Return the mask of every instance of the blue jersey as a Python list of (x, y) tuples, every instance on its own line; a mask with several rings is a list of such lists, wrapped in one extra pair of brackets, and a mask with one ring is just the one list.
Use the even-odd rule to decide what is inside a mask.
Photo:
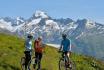
[(27, 51), (31, 51), (32, 49), (32, 40), (31, 39), (27, 39), (25, 43), (25, 50)]
[(71, 41), (70, 40), (66, 38), (67, 39), (63, 39), (61, 43), (62, 48), (63, 46), (63, 51), (70, 51), (71, 49)]

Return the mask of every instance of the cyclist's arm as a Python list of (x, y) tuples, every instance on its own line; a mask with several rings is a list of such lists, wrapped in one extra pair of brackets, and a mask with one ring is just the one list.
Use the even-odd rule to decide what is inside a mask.
[(36, 39), (34, 42), (34, 51), (36, 47), (37, 49), (38, 43), (37, 45), (38, 41)]
[(71, 41), (70, 39), (70, 46), (69, 44), (70, 50), (71, 51), (72, 50)]
[(62, 49), (62, 45), (63, 45), (61, 41), (61, 44), (59, 48), (59, 51), (63, 50)]
[(69, 49), (70, 47), (69, 51), (71, 52), (72, 47), (71, 44), (71, 40), (69, 40), (70, 42)]
[(23, 45), (26, 50), (26, 44), (27, 40), (26, 42), (25, 40)]

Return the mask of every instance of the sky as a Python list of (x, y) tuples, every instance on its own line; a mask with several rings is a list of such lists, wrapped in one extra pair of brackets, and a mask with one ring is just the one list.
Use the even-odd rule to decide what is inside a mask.
[(8, 17), (6, 16), (12, 17), (16, 17), (20, 16), (25, 18), (26, 19), (31, 17), (34, 12), (35, 14), (36, 10), (41, 10), (45, 12), (50, 16), (54, 18), (70, 18), (74, 20), (80, 19), (84, 19), (84, 18), (88, 19), (104, 24), (104, 0), (0, 0), (0, 17)]

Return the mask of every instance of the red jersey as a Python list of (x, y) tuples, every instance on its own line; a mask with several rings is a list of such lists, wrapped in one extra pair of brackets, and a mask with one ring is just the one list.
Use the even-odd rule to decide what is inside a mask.
[(42, 53), (43, 51), (43, 49), (41, 41), (37, 40), (35, 40), (34, 45), (35, 52)]

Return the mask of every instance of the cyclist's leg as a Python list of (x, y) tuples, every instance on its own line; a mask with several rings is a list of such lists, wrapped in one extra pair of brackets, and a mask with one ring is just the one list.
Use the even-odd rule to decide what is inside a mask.
[(71, 55), (71, 52), (69, 51), (68, 50), (67, 54), (69, 61), (69, 63), (71, 63), (70, 59)]
[(64, 52), (65, 56), (67, 56), (69, 59), (69, 52), (67, 51)]
[(25, 70), (27, 69), (28, 61), (28, 51), (25, 51), (25, 58), (26, 56), (25, 63)]
[(65, 51), (65, 57), (66, 55), (65, 62), (68, 68), (69, 65), (69, 60), (68, 51)]
[(34, 69), (35, 69), (37, 64), (38, 54), (39, 53), (35, 52), (35, 64), (33, 64)]
[(67, 54), (67, 55), (70, 59), (71, 55), (71, 51), (68, 51)]
[(28, 62), (27, 60), (28, 64), (28, 69), (30, 70), (31, 58), (31, 51), (29, 51), (28, 56)]
[(38, 69), (41, 69), (41, 63), (42, 55), (44, 54), (40, 53), (39, 54), (39, 58), (38, 65)]

